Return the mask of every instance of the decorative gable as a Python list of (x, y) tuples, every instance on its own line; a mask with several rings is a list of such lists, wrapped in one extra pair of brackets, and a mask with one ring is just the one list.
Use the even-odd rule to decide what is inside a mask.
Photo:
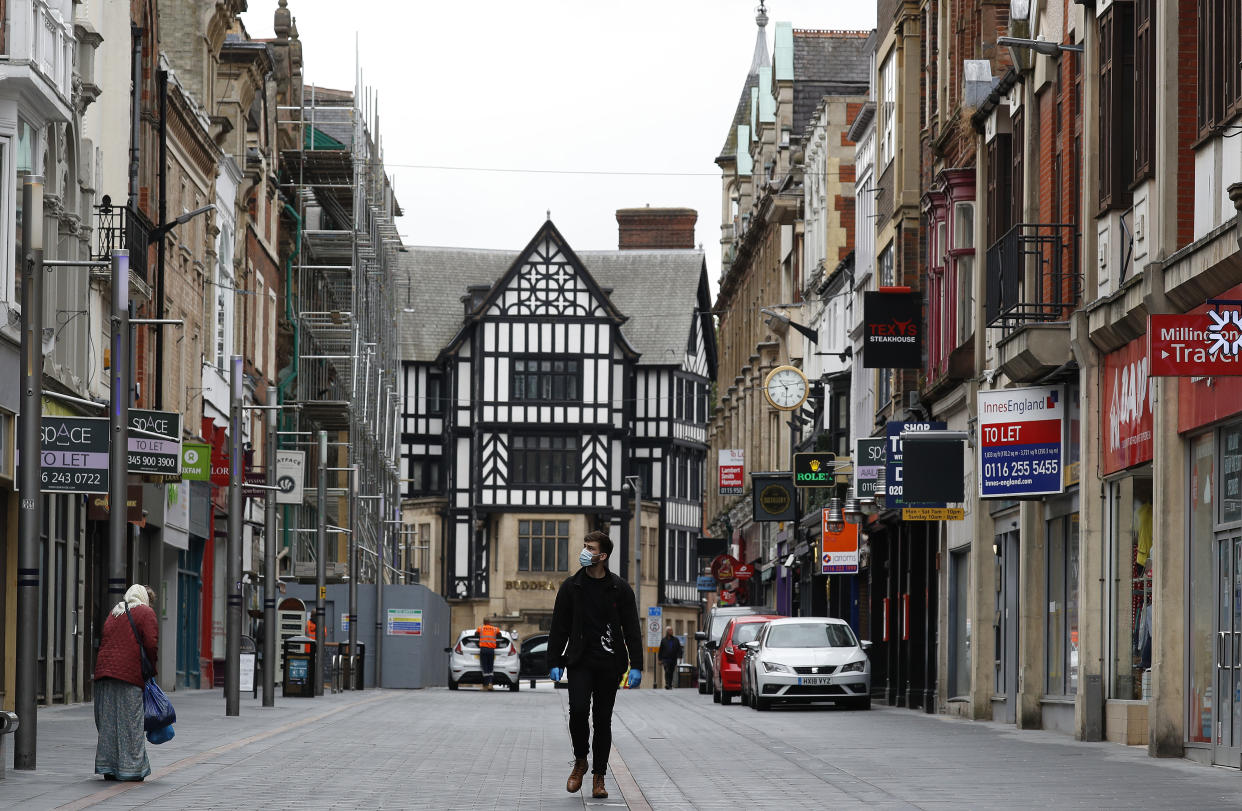
[(526, 249), (512, 270), (500, 284), (485, 315), (511, 317), (613, 317), (614, 311), (581, 264), (564, 243), (556, 229), (549, 222)]

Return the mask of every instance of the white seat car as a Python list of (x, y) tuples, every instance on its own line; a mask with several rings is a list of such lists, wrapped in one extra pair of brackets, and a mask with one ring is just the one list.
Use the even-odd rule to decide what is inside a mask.
[[(444, 649), (450, 653), (448, 685), (449, 690), (456, 690), (460, 684), (482, 684), (483, 680), (479, 654), (478, 638), (475, 628), (461, 632), (455, 646)], [(501, 631), (498, 635), (493, 668), (493, 685), (506, 686), (512, 691), (519, 691), (520, 658), (517, 647), (517, 635)]]
[(870, 648), (870, 642), (859, 641), (848, 624), (840, 619), (799, 617), (770, 620), (763, 628), (757, 639), (744, 645), (751, 651), (746, 658), (744, 694), (751, 705), (760, 710), (767, 710), (776, 702), (832, 701), (862, 709), (870, 709), (870, 665), (866, 650)]

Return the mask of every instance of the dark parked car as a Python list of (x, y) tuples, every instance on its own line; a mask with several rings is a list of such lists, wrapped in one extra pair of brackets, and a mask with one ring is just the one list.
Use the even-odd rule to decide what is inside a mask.
[[(531, 688), (535, 687), (537, 680), (549, 678), (549, 667), (547, 657), (547, 650), (549, 635), (545, 633), (532, 635), (523, 641), (519, 655), (520, 669), (519, 680), (529, 680)], [(562, 680), (555, 686), (564, 688), (567, 684)]]
[(695, 632), (695, 639), (699, 641), (697, 657), (698, 677), (698, 689), (701, 694), (711, 693), (713, 689), (715, 653), (718, 647), (725, 627), (730, 619), (737, 616), (760, 614), (764, 609), (757, 607), (741, 606), (713, 607), (708, 616), (706, 631)]

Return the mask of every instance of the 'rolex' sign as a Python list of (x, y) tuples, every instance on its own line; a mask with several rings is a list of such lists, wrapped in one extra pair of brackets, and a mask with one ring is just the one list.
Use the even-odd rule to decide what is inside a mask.
[(793, 457), (793, 465), (794, 483), (796, 487), (830, 487), (836, 485), (835, 466), (835, 455), (831, 453), (795, 453)]

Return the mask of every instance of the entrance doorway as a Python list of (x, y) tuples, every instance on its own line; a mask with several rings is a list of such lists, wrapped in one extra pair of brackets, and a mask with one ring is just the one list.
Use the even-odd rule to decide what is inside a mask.
[(1242, 765), (1242, 536), (1230, 535), (1218, 538), (1216, 562), (1217, 573), (1215, 655), (1216, 660), (1214, 693), (1217, 698), (1218, 709), (1215, 718), (1213, 763), (1237, 768)]
[(198, 689), (200, 685), (199, 630), (199, 609), (202, 597), (201, 572), (204, 542), (197, 538), (191, 537), (188, 550), (178, 551), (177, 618), (177, 640), (176, 687)]
[(1019, 533), (1014, 530), (995, 536), (996, 566), (996, 588), (994, 621), (995, 657), (993, 708), (993, 720), (1015, 724), (1018, 689), (1019, 599)]

